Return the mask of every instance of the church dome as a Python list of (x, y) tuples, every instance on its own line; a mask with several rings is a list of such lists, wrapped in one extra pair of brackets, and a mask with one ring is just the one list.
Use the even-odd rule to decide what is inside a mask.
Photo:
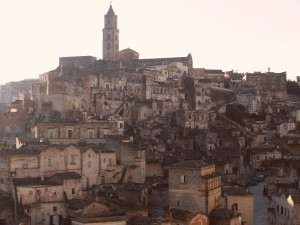
[(130, 49), (131, 48), (127, 48), (125, 49), (124, 49), (120, 51), (119, 52), (119, 57), (118, 55), (119, 60), (138, 60), (139, 58), (139, 53), (134, 50)]

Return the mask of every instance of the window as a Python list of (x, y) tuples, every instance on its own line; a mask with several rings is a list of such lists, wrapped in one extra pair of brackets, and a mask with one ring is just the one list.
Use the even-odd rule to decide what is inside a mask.
[(48, 166), (52, 166), (52, 162), (51, 158), (48, 158)]
[(57, 206), (53, 206), (53, 212), (57, 212)]
[(1, 178), (1, 183), (3, 183), (3, 178)]
[(120, 129), (123, 129), (123, 123), (120, 123)]
[(67, 138), (70, 139), (72, 138), (72, 130), (68, 129), (70, 130), (67, 130)]
[(180, 182), (181, 184), (185, 184), (186, 183), (186, 179), (185, 175), (181, 175), (181, 179)]
[(106, 161), (105, 157), (103, 160), (104, 164)]
[(70, 164), (76, 164), (76, 159), (74, 155), (71, 155), (70, 162)]
[(22, 169), (28, 169), (28, 164), (27, 163), (23, 163), (22, 165)]
[(53, 139), (54, 137), (54, 132), (51, 128), (51, 130), (48, 130), (48, 138)]
[(72, 188), (72, 193), (74, 196), (75, 192), (75, 188)]
[(94, 130), (88, 130), (88, 138), (90, 139), (94, 138)]
[(107, 34), (107, 38), (109, 41), (110, 37), (110, 34)]
[(178, 207), (180, 207), (180, 202), (178, 200), (176, 203), (177, 208)]
[(110, 48), (110, 43), (109, 44), (108, 42), (106, 47), (108, 51)]

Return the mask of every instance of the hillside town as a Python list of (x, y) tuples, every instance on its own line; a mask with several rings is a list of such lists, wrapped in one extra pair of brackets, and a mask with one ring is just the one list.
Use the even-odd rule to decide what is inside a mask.
[[(216, 69), (194, 67), (192, 54), (188, 53), (184, 56), (168, 58), (140, 58), (138, 51), (128, 48), (119, 51), (119, 39), (118, 18), (111, 4), (104, 17), (102, 60), (92, 56), (59, 57), (57, 68), (41, 74), (38, 78), (6, 83), (0, 86), (0, 225), (20, 224), (27, 225), (144, 225), (152, 224), (159, 225), (255, 225), (255, 199), (265, 199), (265, 217), (269, 224), (280, 225), (300, 225), (300, 96), (288, 92), (287, 72), (274, 72), (266, 66), (266, 72), (253, 72), (241, 73)], [(256, 195), (250, 191), (252, 187), (262, 187)]]

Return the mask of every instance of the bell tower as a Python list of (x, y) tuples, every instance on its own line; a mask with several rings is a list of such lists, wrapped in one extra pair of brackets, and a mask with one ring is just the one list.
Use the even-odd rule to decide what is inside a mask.
[(111, 4), (107, 13), (104, 17), (105, 25), (104, 23), (103, 36), (103, 60), (110, 60), (114, 61), (118, 59), (119, 45), (119, 31), (117, 28), (117, 14), (116, 16), (113, 10), (112, 6)]

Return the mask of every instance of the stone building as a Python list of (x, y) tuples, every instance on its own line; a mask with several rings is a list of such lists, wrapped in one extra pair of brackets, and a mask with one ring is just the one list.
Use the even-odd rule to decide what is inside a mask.
[(88, 189), (94, 185), (105, 183), (105, 180), (114, 183), (118, 183), (118, 177), (114, 180), (110, 178), (121, 170), (116, 165), (116, 153), (114, 152), (105, 150), (94, 146), (80, 147), (73, 145), (69, 145), (65, 146), (61, 145), (37, 146), (21, 147), (22, 148), (10, 150), (10, 162), (9, 167), (11, 172), (15, 178), (27, 178), (48, 177), (59, 172), (77, 172), (81, 177), (81, 185), (83, 190)]
[(208, 214), (213, 210), (221, 205), (221, 176), (215, 173), (215, 165), (211, 164), (198, 160), (194, 160), (190, 161), (185, 161), (169, 166), (169, 208), (178, 208), (187, 210), (192, 211), (198, 211), (203, 213)]
[(272, 196), (271, 204), (272, 206), (268, 211), (268, 218), (271, 223), (275, 225), (279, 225), (283, 224), (290, 225), (296, 225), (300, 223), (299, 211), (300, 209), (300, 197), (299, 193), (289, 194), (291, 193), (281, 193), (273, 195)]
[(108, 135), (119, 135), (123, 136), (124, 132), (124, 121), (104, 120), (96, 120), (92, 122), (85, 122), (63, 123), (38, 123), (36, 127), (33, 128), (34, 137), (43, 140), (47, 140), (51, 143), (56, 144), (71, 144), (69, 143), (77, 144), (80, 142), (92, 143), (97, 144), (101, 143), (105, 143), (105, 137)]
[(16, 219), (15, 214), (14, 201), (11, 194), (6, 192), (3, 192), (1, 189), (0, 191), (0, 224), (3, 225), (15, 224), (16, 222), (15, 217)]
[(177, 110), (176, 113), (176, 124), (183, 128), (200, 129), (207, 129), (209, 120), (210, 119), (209, 114), (205, 113), (204, 111), (186, 110)]
[(67, 199), (77, 198), (81, 196), (81, 179), (80, 175), (74, 172), (66, 172), (55, 174), (51, 177), (31, 178), (14, 178), (13, 182), (15, 189), (16, 195), (15, 204), (19, 203), (22, 205), (26, 214), (31, 217), (31, 224), (36, 225), (41, 223), (61, 225), (63, 218), (66, 218), (66, 210), (64, 202), (66, 198)]
[(12, 143), (15, 141), (16, 137), (29, 137), (31, 136), (30, 125), (29, 121), (30, 117), (31, 116), (26, 113), (18, 112), (12, 112), (8, 113), (2, 113), (0, 116), (0, 136), (3, 141), (8, 141), (6, 142)]
[(224, 75), (225, 73), (221, 70), (205, 69), (204, 72), (204, 79), (209, 80), (210, 85), (211, 87), (224, 88)]
[(241, 224), (251, 224), (253, 225), (254, 213), (254, 197), (252, 193), (245, 189), (241, 187), (233, 186), (224, 186), (222, 188), (223, 204), (222, 203), (223, 208), (229, 208), (233, 205), (235, 205), (236, 211), (241, 214)]
[(254, 113), (259, 111), (260, 110), (261, 102), (261, 97), (258, 95), (248, 94), (244, 94), (240, 93), (236, 95), (236, 103), (240, 104), (244, 106), (246, 106), (245, 107), (249, 113)]
[(24, 94), (29, 93), (31, 92), (31, 88), (32, 84), (39, 81), (39, 79), (24, 79), (26, 80), (15, 82), (9, 82), (3, 85), (0, 85), (0, 103), (10, 103), (20, 99), (20, 94)]
[(208, 111), (209, 110), (212, 108), (212, 104), (210, 88), (209, 89), (210, 83), (204, 80), (199, 80), (195, 79), (194, 81), (195, 89), (195, 109), (198, 110)]
[(75, 225), (90, 225), (94, 224), (101, 225), (105, 225), (109, 224), (114, 225), (126, 225), (126, 220), (127, 218), (123, 209), (122, 209), (111, 202), (107, 204), (101, 203), (94, 201), (90, 201), (86, 199), (73, 199), (67, 202), (67, 215), (71, 223)]
[(222, 208), (218, 208), (212, 211), (210, 215), (209, 216), (209, 220), (210, 224), (217, 225), (242, 225), (241, 214), (236, 211), (235, 206), (234, 204), (231, 209)]
[(267, 146), (263, 146), (259, 148), (255, 148), (251, 150), (250, 157), (250, 164), (254, 169), (258, 169), (262, 167), (264, 161), (276, 159), (282, 159), (283, 157), (283, 150), (278, 147), (274, 145), (269, 145)]
[(80, 66), (85, 67), (90, 65), (97, 61), (97, 58), (93, 56), (77, 56), (73, 57), (60, 57), (59, 60), (59, 66)]
[(8, 151), (4, 150), (0, 150), (0, 156), (1, 154), (0, 161), (0, 192), (9, 193), (10, 193), (10, 174), (9, 159), (9, 155)]
[(258, 72), (250, 73), (246, 73), (246, 83), (251, 86), (256, 87), (262, 96), (262, 101), (264, 102), (268, 102), (271, 100), (286, 100), (287, 89), (286, 76), (286, 72), (278, 73), (270, 72), (270, 69), (268, 72), (264, 73)]

